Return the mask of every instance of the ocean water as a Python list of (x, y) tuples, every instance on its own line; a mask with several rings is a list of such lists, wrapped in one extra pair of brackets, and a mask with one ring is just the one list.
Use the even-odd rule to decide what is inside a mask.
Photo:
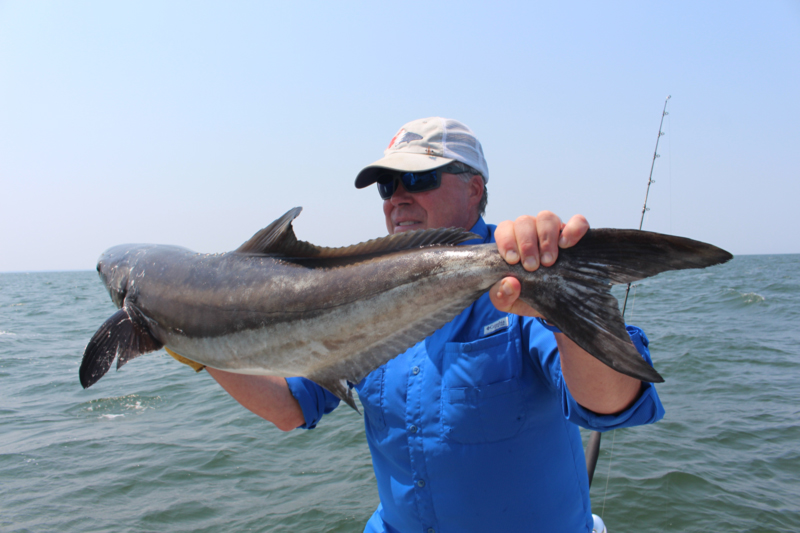
[[(85, 343), (115, 308), (94, 272), (0, 274), (0, 532), (206, 531), (358, 532), (379, 503), (361, 418), (349, 408), (338, 409), (312, 431), (281, 432), (240, 407), (205, 373), (195, 374), (162, 352), (140, 357), (85, 391), (78, 384), (78, 370)], [(659, 424), (606, 433), (591, 493), (594, 512), (603, 516), (611, 532), (800, 532), (800, 255), (738, 256), (731, 263), (702, 271), (672, 272), (638, 283), (632, 291), (626, 316), (648, 333), (656, 366), (667, 381), (658, 388), (668, 414)]]

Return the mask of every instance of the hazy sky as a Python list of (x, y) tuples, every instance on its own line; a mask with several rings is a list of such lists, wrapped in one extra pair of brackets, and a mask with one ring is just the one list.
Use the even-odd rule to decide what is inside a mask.
[(413, 119), (436, 115), (459, 119), (469, 125), (481, 139), (490, 169), (488, 222), (549, 209), (565, 218), (582, 212), (594, 227), (637, 227), (665, 97), (671, 94), (644, 229), (683, 235), (717, 244), (736, 254), (799, 253), (800, 155), (800, 1), (770, 0), (759, 2), (213, 2), (0, 2), (0, 271), (92, 269), (103, 249), (125, 242), (172, 243), (209, 253), (233, 249), (294, 205), (306, 208), (295, 224), (299, 238), (327, 246), (345, 245), (385, 234), (380, 198), (374, 188), (356, 191), (352, 181), (360, 169), (378, 158), (400, 125)]

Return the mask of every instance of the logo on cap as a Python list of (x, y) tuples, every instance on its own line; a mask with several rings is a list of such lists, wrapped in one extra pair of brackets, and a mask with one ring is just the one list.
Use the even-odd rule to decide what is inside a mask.
[(397, 133), (391, 140), (388, 146), (387, 145), (387, 150), (392, 149), (396, 145), (422, 139), (424, 137), (416, 133), (406, 131), (403, 127)]

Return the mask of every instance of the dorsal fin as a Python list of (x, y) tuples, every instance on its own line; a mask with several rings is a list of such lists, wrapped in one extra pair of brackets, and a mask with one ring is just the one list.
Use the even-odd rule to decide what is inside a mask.
[(291, 245), (297, 242), (290, 222), (297, 217), (302, 210), (302, 207), (295, 207), (266, 227), (257, 232), (247, 241), (234, 251), (240, 253), (265, 254), (278, 253), (286, 244)]
[(461, 228), (444, 228), (407, 232), (376, 239), (345, 247), (334, 248), (317, 246), (307, 242), (298, 240), (295, 235), (291, 223), (302, 211), (302, 207), (296, 207), (288, 212), (268, 226), (258, 232), (250, 239), (234, 251), (238, 253), (268, 255), (276, 255), (295, 258), (338, 258), (377, 254), (435, 245), (454, 245), (480, 237)]

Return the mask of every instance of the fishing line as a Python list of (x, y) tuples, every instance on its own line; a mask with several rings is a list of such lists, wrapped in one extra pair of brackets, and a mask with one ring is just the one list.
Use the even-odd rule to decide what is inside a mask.
[(610, 477), (611, 463), (612, 463), (611, 459), (613, 456), (613, 451), (615, 440), (616, 430), (612, 430), (612, 440), (611, 449), (609, 455), (609, 461), (608, 463), (606, 485), (605, 484), (603, 503), (601, 511), (601, 518), (605, 517), (604, 516), (604, 512), (608, 493), (608, 488)]

